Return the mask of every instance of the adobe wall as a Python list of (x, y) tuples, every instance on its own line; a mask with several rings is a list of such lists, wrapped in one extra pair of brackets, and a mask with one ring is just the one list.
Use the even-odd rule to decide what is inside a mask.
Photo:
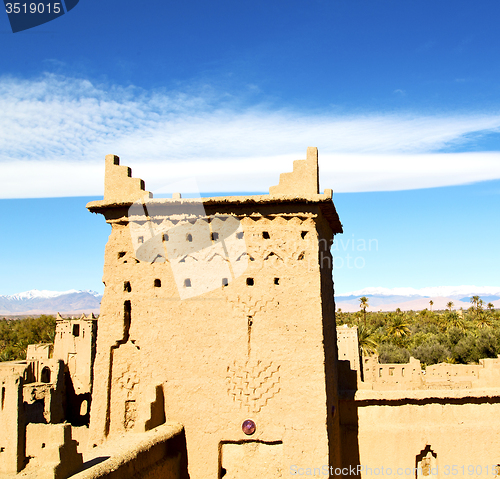
[(345, 325), (343, 326), (337, 327), (337, 335), (338, 359), (342, 361), (349, 361), (349, 366), (351, 370), (360, 371), (360, 356), (357, 327), (349, 327)]
[[(205, 214), (189, 214), (193, 201), (179, 198), (168, 200), (144, 200), (149, 221), (166, 234), (149, 238), (144, 218), (129, 215), (130, 200), (142, 197), (143, 184), (132, 197), (129, 189), (123, 202), (116, 201), (116, 188), (102, 201), (89, 204), (89, 210), (104, 214), (112, 229), (106, 249), (104, 273), (105, 293), (101, 304), (91, 425), (94, 443), (98, 443), (126, 432), (143, 430), (154, 424), (152, 411), (162, 403), (166, 419), (180, 422), (185, 426), (190, 478), (218, 477), (224, 472), (226, 479), (242, 474), (254, 477), (273, 477), (293, 464), (339, 464), (336, 341), (330, 247), (334, 233), (342, 232), (331, 198), (331, 191), (321, 195), (315, 188), (311, 180), (311, 189), (298, 196), (284, 184), (270, 196), (212, 198), (204, 199)], [(156, 241), (164, 252), (148, 262), (137, 258), (137, 247), (147, 248)], [(168, 255), (184, 247), (174, 242), (187, 241), (189, 235), (202, 246), (185, 255)], [(203, 283), (205, 276), (217, 271), (226, 271), (229, 262), (229, 273), (221, 274), (214, 289)], [(245, 420), (253, 420), (257, 428), (253, 434), (245, 435), (241, 427)], [(308, 149), (306, 164), (315, 166), (316, 149)], [(226, 249), (215, 251), (222, 243), (211, 239), (214, 232), (225, 239)], [(300, 176), (296, 171), (286, 177), (286, 183), (292, 185)], [(113, 165), (119, 167), (116, 157), (107, 158), (108, 173)], [(187, 289), (199, 287), (207, 291), (191, 296)], [(231, 218), (239, 221), (238, 229), (230, 233)], [(258, 472), (256, 464), (267, 464), (267, 471)], [(236, 252), (242, 244), (247, 254), (236, 256)], [(178, 221), (187, 220), (180, 235)], [(141, 229), (145, 231), (131, 236), (131, 229)]]
[(397, 364), (380, 364), (376, 355), (363, 359), (364, 369), (363, 381), (359, 382), (357, 386), (359, 389), (382, 390), (406, 390), (411, 391), (417, 389), (461, 389), (500, 388), (500, 358), (494, 359), (481, 359), (478, 364), (456, 364), (442, 363), (429, 366), (423, 370), (419, 361), (411, 356), (409, 363)]
[(39, 344), (34, 344), (28, 345), (27, 349), (26, 358), (28, 360), (41, 360), (48, 359), (51, 357), (53, 350), (53, 343), (41, 343)]
[(66, 391), (64, 373), (64, 362), (54, 359), (45, 359), (43, 360), (32, 360), (28, 361), (29, 367), (25, 375), (23, 390), (23, 407), (22, 412), (26, 423), (59, 423), (65, 421)]
[(85, 455), (85, 462), (81, 471), (73, 475), (71, 479), (126, 479), (130, 478), (139, 479), (188, 479), (186, 446), (184, 431), (180, 424), (168, 423), (147, 432), (131, 434), (117, 440), (110, 440), (103, 445), (89, 450)]
[[(341, 422), (344, 465), (362, 465), (361, 477), (370, 477), (383, 474), (380, 468), (391, 469), (394, 476), (398, 468), (406, 471), (398, 476), (407, 477), (416, 477), (414, 470), (408, 473), (407, 468), (415, 468), (422, 453), (427, 447), (432, 450), (433, 464), (440, 466), (438, 473), (431, 477), (444, 477), (452, 475), (451, 466), (465, 467), (465, 475), (471, 476), (468, 466), (473, 466), (472, 477), (496, 475), (492, 468), (500, 463), (500, 429), (495, 426), (500, 413), (500, 398), (497, 390), (490, 397), (478, 391), (470, 395), (456, 394), (421, 394), (409, 395), (391, 396), (387, 392), (361, 396), (355, 401), (341, 401)], [(476, 466), (482, 467), (482, 472), (476, 473)]]
[[(56, 328), (54, 351), (54, 358), (51, 355), (53, 344), (39, 344), (27, 346), (27, 360), (0, 363), (0, 477), (14, 477), (18, 472), (24, 477), (65, 479), (82, 464), (81, 455), (76, 452), (76, 442), (71, 437), (71, 424), (60, 424), (71, 418), (73, 386), (69, 374), (65, 374), (65, 361), (70, 360), (70, 370), (76, 379), (80, 378), (90, 399), (90, 393), (92, 364), (89, 360), (92, 356), (91, 351), (95, 351), (96, 319), (83, 317), (79, 320), (63, 320), (59, 317)], [(78, 334), (75, 334), (74, 325), (78, 325)], [(71, 357), (75, 366), (71, 371)], [(81, 336), (81, 341), (73, 339)]]
[(90, 417), (91, 396), (93, 381), (93, 368), (96, 351), (97, 321), (92, 314), (88, 316), (83, 315), (79, 318), (64, 319), (58, 314), (56, 322), (53, 357), (64, 362), (65, 366), (65, 372), (66, 396), (65, 401), (66, 419), (76, 426), (88, 425)]
[(54, 344), (53, 358), (62, 360), (67, 366), (73, 385), (76, 395), (91, 393), (92, 385), (93, 364), (95, 356), (96, 345), (97, 323), (93, 315), (76, 319), (64, 319), (58, 314), (56, 325)]
[[(499, 463), (500, 429), (495, 426), (500, 410), (500, 359), (483, 359), (476, 365), (438, 364), (422, 369), (419, 361), (413, 358), (407, 364), (379, 364), (377, 356), (363, 358), (363, 381), (343, 364), (341, 369), (340, 420), (343, 466), (353, 466), (362, 478), (383, 475), (420, 477), (424, 475), (443, 477), (455, 475), (452, 470), (458, 470), (457, 474), (475, 477), (483, 475), (497, 476), (496, 467)], [(339, 335), (339, 343), (347, 337)], [(357, 465), (363, 466), (358, 472)]]
[(0, 475), (14, 474), (21, 470), (24, 466), (25, 460), (24, 448), (25, 444), (25, 423), (23, 415), (23, 386), (24, 378), (28, 373), (29, 363), (20, 361), (18, 362), (12, 362), (0, 363)]
[(26, 470), (22, 472), (27, 478), (32, 477), (58, 479), (66, 479), (81, 468), (83, 464), (83, 458), (82, 454), (77, 452), (77, 442), (72, 439), (71, 429), (71, 425), (67, 424), (41, 424), (33, 423), (27, 425), (26, 432), (26, 456), (29, 460)]

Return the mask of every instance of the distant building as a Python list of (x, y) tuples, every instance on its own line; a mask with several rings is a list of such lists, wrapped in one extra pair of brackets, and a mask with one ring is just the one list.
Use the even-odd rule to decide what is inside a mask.
[[(97, 320), (93, 316), (87, 317), (83, 316), (78, 319), (65, 319), (58, 317), (54, 344), (40, 344), (28, 346), (26, 360), (0, 363), (0, 469), (1, 477), (9, 477), (21, 471), (27, 477), (50, 477), (61, 479), (80, 469), (83, 463), (82, 454), (77, 452), (77, 442), (71, 438), (71, 424), (80, 425), (88, 424), (92, 384), (93, 359), (95, 354)], [(75, 332), (80, 328), (87, 332), (87, 341), (75, 341)], [(87, 403), (86, 410), (81, 416), (82, 395)]]

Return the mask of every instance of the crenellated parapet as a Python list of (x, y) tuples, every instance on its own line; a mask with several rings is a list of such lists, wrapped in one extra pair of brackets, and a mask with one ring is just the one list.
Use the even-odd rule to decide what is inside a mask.
[[(459, 364), (441, 363), (428, 366), (424, 370), (419, 360), (410, 357), (409, 362), (400, 364), (380, 363), (377, 354), (363, 358), (362, 380), (358, 380), (357, 385), (352, 385), (344, 388), (341, 384), (341, 389), (356, 389), (360, 391), (402, 391), (425, 390), (454, 390), (496, 388), (500, 388), (500, 358), (479, 359), (479, 364)], [(342, 335), (339, 334), (339, 352), (345, 347), (342, 343)], [(338, 331), (343, 329), (338, 327)], [(340, 359), (350, 359), (341, 357)]]
[(119, 203), (129, 201), (133, 202), (143, 198), (151, 198), (153, 194), (145, 190), (145, 184), (143, 180), (139, 178), (132, 178), (132, 171), (130, 167), (120, 165), (120, 160), (118, 156), (110, 154), (105, 156), (105, 177), (104, 200), (107, 202), (115, 202)]
[(293, 162), (293, 172), (281, 173), (280, 176), (279, 184), (269, 188), (269, 194), (275, 196), (282, 195), (305, 196), (319, 194), (319, 180), (318, 157), (318, 149), (315, 147), (307, 147), (307, 155), (305, 160), (297, 160)]

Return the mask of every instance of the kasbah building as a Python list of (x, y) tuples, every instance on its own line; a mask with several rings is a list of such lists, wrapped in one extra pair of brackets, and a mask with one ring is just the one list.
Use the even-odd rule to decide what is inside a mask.
[(306, 159), (293, 162), (293, 172), (281, 174), (279, 184), (270, 188), (269, 195), (186, 199), (175, 193), (168, 199), (155, 199), (114, 154), (106, 157), (104, 200), (88, 203), (89, 212), (101, 214), (111, 227), (104, 260), (104, 293), (99, 320), (91, 316), (71, 320), (58, 317), (54, 344), (30, 345), (26, 360), (0, 363), (0, 477), (54, 479), (136, 478), (153, 479), (270, 479), (297, 476), (334, 476), (420, 478), (443, 478), (447, 476), (496, 477), (500, 471), (500, 359), (484, 359), (477, 365), (438, 364), (423, 371), (415, 358), (407, 364), (379, 364), (377, 357), (360, 357), (356, 328), (336, 327), (330, 248), (335, 235), (343, 232), (330, 190), (319, 193), (317, 148), (308, 148)]

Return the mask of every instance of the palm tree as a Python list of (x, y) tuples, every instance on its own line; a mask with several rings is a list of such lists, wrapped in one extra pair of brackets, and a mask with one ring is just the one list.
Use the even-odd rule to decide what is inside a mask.
[(451, 312), (449, 313), (445, 316), (444, 321), (446, 329), (448, 329), (452, 327), (454, 327), (462, 331), (465, 331), (465, 325), (464, 321), (457, 312), (453, 312), (449, 311)]
[(376, 353), (378, 344), (375, 334), (373, 330), (361, 324), (358, 328), (358, 342), (360, 351), (360, 355), (365, 356), (371, 355)]
[(450, 301), (447, 304), (447, 308), (448, 306), (450, 313), (452, 310), (452, 306), (453, 308), (454, 304), (452, 301)]
[(364, 326), (366, 329), (366, 308), (369, 306), (367, 297), (363, 296), (364, 297), (359, 298), (360, 303), (360, 307), (363, 311), (364, 319)]
[(430, 310), (432, 313), (432, 307), (434, 303), (433, 300), (431, 300), (429, 302), (430, 306)]
[(487, 305), (487, 307), (490, 311), (491, 312), (495, 311), (494, 310), (494, 304), (491, 302), (490, 301)]
[(404, 338), (410, 333), (410, 329), (406, 320), (404, 316), (398, 316), (400, 315), (394, 317), (391, 323), (387, 329), (389, 335), (394, 336), (398, 341)]
[(338, 308), (337, 311), (336, 315), (337, 319), (337, 323), (339, 324), (343, 324), (344, 322), (344, 318), (345, 314), (343, 313), (341, 308)]
[(482, 301), (479, 296), (476, 295), (471, 297), (470, 302), (476, 310), (476, 314), (478, 317), (479, 310), (479, 306), (480, 300), (482, 304)]
[(482, 329), (483, 328), (490, 327), (492, 324), (491, 318), (485, 315), (486, 314), (482, 314), (478, 317), (477, 322), (477, 327)]

